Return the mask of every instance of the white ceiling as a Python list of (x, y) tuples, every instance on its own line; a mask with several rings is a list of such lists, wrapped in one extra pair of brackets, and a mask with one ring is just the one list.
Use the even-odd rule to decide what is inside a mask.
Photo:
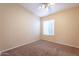
[(36, 15), (40, 17), (46, 16), (50, 14), (55, 13), (59, 11), (60, 11), (74, 7), (79, 6), (79, 4), (77, 3), (56, 3), (53, 7), (48, 10), (50, 11), (44, 11), (46, 10), (39, 9), (40, 3), (21, 3), (23, 4), (19, 4), (21, 5), (25, 8), (30, 11)]

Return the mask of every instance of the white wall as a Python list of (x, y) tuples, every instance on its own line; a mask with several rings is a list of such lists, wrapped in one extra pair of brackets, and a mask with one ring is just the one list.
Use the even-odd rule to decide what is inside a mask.
[(39, 33), (40, 35), (40, 20), (38, 19), (41, 19), (30, 12), (26, 10), (21, 6), (18, 4), (0, 4), (0, 33), (1, 31), (0, 36), (1, 36), (0, 39), (0, 50), (3, 50), (15, 47), (21, 45), (26, 44), (39, 40), (39, 35), (40, 37)]
[(41, 38), (41, 39), (53, 42), (62, 44), (71, 46), (79, 48), (79, 6), (77, 7), (76, 7), (66, 10), (58, 12), (59, 13), (52, 14), (48, 16), (42, 17), (41, 20), (41, 32), (42, 34), (42, 21), (47, 20), (55, 19), (55, 35), (53, 36), (45, 36), (41, 34)]

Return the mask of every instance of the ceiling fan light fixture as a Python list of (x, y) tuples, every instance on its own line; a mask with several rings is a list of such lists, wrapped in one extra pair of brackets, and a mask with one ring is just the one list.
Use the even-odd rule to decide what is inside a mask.
[(48, 11), (48, 9), (52, 7), (53, 5), (54, 7), (54, 3), (41, 3), (39, 7), (40, 9), (44, 9)]

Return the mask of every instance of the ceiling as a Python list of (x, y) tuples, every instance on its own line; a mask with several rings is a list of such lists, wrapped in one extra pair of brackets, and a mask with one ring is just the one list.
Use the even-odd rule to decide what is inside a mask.
[(19, 4), (21, 5), (26, 9), (38, 16), (41, 17), (46, 16), (50, 14), (58, 12), (64, 10), (74, 7), (79, 6), (79, 3), (56, 3), (53, 7), (48, 10), (50, 11), (46, 11), (43, 9), (39, 9), (40, 3), (23, 3)]

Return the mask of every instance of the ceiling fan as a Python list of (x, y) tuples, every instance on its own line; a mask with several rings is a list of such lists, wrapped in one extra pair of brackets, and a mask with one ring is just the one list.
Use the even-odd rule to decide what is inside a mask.
[(48, 11), (50, 7), (51, 8), (56, 4), (52, 3), (40, 3), (40, 4), (39, 8), (42, 9), (46, 10), (47, 11)]

